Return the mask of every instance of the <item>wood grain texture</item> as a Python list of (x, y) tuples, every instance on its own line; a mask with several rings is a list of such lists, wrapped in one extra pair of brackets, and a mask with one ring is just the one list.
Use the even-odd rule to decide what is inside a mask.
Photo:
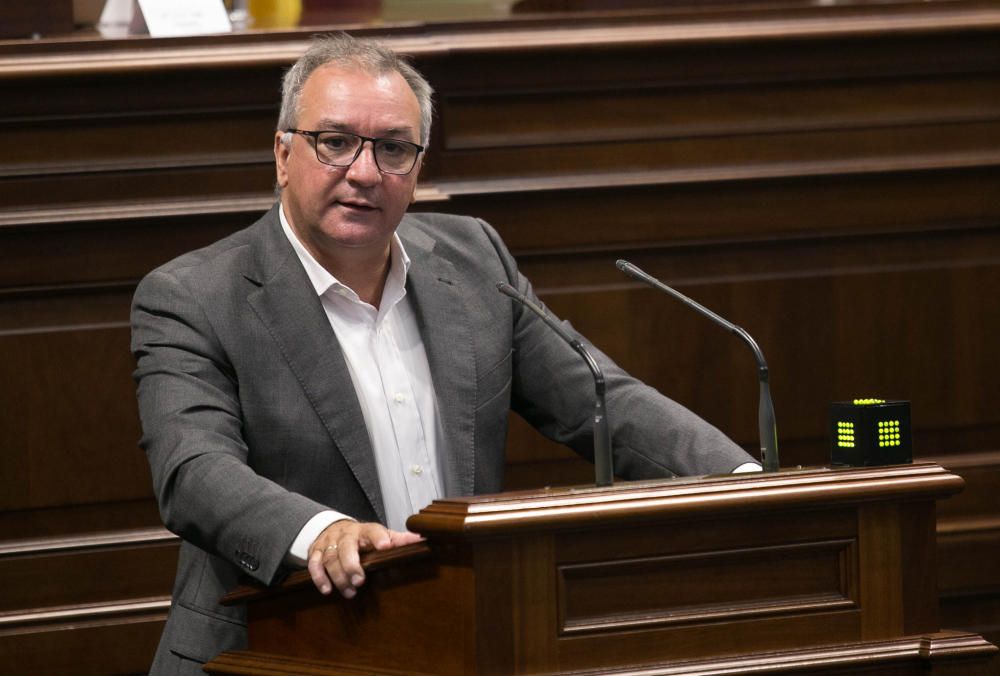
[(14, 673), (43, 673), (55, 676), (105, 676), (109, 674), (132, 674), (145, 672), (149, 666), (165, 622), (169, 597), (161, 597), (154, 600), (136, 599), (124, 604), (107, 603), (97, 606), (50, 610), (44, 613), (31, 613), (29, 617), (0, 625), (0, 657), (5, 665), (14, 667)]
[[(995, 672), (989, 664), (982, 664), (981, 656), (996, 651), (977, 636), (955, 632), (944, 632), (920, 638), (886, 642), (876, 645), (843, 645), (817, 649), (766, 653), (728, 660), (684, 660), (634, 669), (626, 668), (563, 672), (577, 676), (593, 676), (609, 674), (620, 676), (734, 676), (745, 673), (832, 676), (847, 672), (864, 676), (905, 676), (930, 673), (939, 676), (990, 676)], [(360, 669), (325, 661), (271, 657), (243, 651), (235, 651), (220, 656), (207, 667), (208, 673), (247, 676), (353, 676), (360, 675), (397, 676), (402, 673), (413, 674), (417, 672), (388, 669)], [(930, 665), (928, 657), (948, 653), (950, 658)]]
[[(569, 488), (438, 501), (410, 521), (411, 527), (428, 526), (427, 533), (450, 533), (450, 538), (431, 537), (430, 556), (413, 563), (409, 553), (399, 555), (392, 585), (381, 580), (392, 568), (373, 573), (355, 603), (321, 596), (307, 584), (270, 591), (249, 603), (250, 653), (223, 656), (226, 670), (265, 659), (280, 674), (280, 656), (288, 656), (290, 672), (304, 658), (314, 667), (392, 672), (397, 667), (396, 652), (409, 655), (410, 669), (426, 672), (425, 655), (438, 653), (437, 674), (737, 673), (736, 669), (789, 670), (795, 673), (872, 673), (876, 665), (890, 673), (958, 673), (958, 667), (985, 674), (997, 648), (970, 634), (937, 635), (936, 616), (924, 610), (936, 604), (936, 588), (906, 581), (934, 580), (934, 559), (921, 553), (934, 550), (934, 495), (916, 477), (926, 478), (943, 497), (962, 481), (934, 464), (859, 470), (809, 470), (763, 475), (750, 482), (732, 476), (619, 485), (600, 489)], [(470, 632), (502, 637), (486, 654), (467, 655)], [(437, 622), (443, 611), (456, 629), (443, 636)], [(660, 497), (653, 516), (631, 506), (650, 501)], [(739, 493), (729, 506), (718, 508), (719, 493)], [(490, 519), (504, 524), (484, 535), (479, 525)], [(391, 648), (380, 644), (386, 631), (395, 635)], [(346, 635), (355, 642), (349, 651), (340, 643)], [(851, 484), (850, 500), (839, 491)], [(774, 500), (761, 499), (771, 489)]]
[[(249, 629), (251, 645), (261, 653), (283, 653), (294, 645), (304, 659), (322, 659), (331, 655), (340, 655), (343, 662), (355, 665), (404, 665), (407, 671), (456, 676), (467, 673), (466, 666), (475, 660), (474, 649), (478, 624), (463, 612), (474, 581), (467, 566), (462, 563), (439, 566), (424, 560), (398, 568), (371, 574), (356, 598), (349, 601), (336, 596), (322, 597), (308, 586), (297, 593), (272, 597), (254, 604), (256, 621)], [(325, 617), (332, 613), (343, 631), (330, 632)], [(289, 623), (285, 611), (290, 604), (297, 608), (296, 621)], [(427, 614), (426, 607), (433, 607), (435, 612)]]
[[(930, 463), (916, 463), (888, 468), (864, 468), (833, 470), (824, 468), (792, 470), (773, 476), (757, 474), (716, 477), (676, 479), (670, 482), (654, 481), (624, 482), (631, 490), (623, 491), (620, 487), (574, 487), (504, 493), (495, 495), (438, 499), (408, 520), (407, 527), (416, 533), (443, 539), (494, 536), (514, 530), (585, 528), (592, 515), (599, 513), (603, 523), (700, 519), (739, 511), (743, 514), (765, 512), (775, 505), (814, 508), (818, 505), (853, 504), (892, 499), (904, 493), (918, 499), (941, 499), (959, 492), (965, 484), (960, 477)], [(871, 520), (885, 528), (896, 528), (896, 519), (888, 517)]]
[[(850, 549), (854, 541), (843, 540), (716, 551), (706, 553), (641, 558), (594, 564), (568, 564), (559, 568), (561, 596), (564, 600), (559, 626), (563, 635), (582, 635), (603, 630), (639, 629), (668, 624), (700, 624), (756, 615), (774, 615), (844, 610), (856, 607), (857, 600), (850, 598), (848, 588), (855, 558)], [(634, 577), (646, 582), (640, 598), (634, 598)], [(776, 584), (764, 587), (754, 582), (763, 579), (776, 579)]]

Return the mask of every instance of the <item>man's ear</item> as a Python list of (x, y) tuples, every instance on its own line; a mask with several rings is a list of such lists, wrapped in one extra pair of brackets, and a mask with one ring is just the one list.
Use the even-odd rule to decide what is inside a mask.
[(291, 151), (290, 144), (286, 145), (282, 140), (284, 133), (280, 131), (275, 132), (274, 149), (276, 172), (276, 179), (278, 187), (282, 189), (286, 187), (288, 181), (287, 168), (288, 157)]

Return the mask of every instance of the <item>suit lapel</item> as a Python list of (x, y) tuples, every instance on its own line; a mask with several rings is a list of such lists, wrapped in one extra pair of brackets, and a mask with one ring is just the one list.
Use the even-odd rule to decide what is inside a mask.
[(269, 331), (334, 443), (343, 456), (372, 506), (380, 521), (385, 522), (385, 514), (373, 452), (362, 412), (355, 393), (347, 363), (317, 295), (278, 222), (277, 211), (273, 210), (262, 225), (261, 236), (255, 240), (257, 270), (247, 274), (248, 279), (261, 286), (248, 295), (248, 303)]
[(444, 436), (443, 446), (438, 453), (442, 473), (446, 495), (471, 495), (474, 490), (475, 351), (459, 278), (451, 263), (433, 253), (434, 241), (423, 233), (410, 228), (401, 228), (399, 232), (412, 263), (408, 274), (407, 289), (418, 323), (433, 379), (439, 415)]

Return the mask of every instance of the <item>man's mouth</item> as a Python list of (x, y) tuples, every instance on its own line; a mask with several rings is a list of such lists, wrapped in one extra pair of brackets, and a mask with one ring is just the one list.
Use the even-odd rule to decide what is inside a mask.
[(376, 206), (368, 202), (348, 200), (339, 200), (338, 204), (350, 210), (361, 212), (370, 212), (376, 210)]

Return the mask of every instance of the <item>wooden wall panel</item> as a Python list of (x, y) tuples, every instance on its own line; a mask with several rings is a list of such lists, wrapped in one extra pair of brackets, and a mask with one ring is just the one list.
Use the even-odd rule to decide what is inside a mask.
[[(981, 167), (910, 171), (836, 172), (837, 166), (828, 164), (823, 172), (810, 176), (772, 176), (725, 174), (720, 177), (654, 173), (645, 184), (600, 184), (600, 178), (573, 186), (564, 183), (552, 185), (505, 185), (494, 193), (472, 192), (452, 197), (447, 207), (460, 213), (477, 213), (501, 229), (511, 249), (522, 254), (549, 253), (554, 257), (572, 253), (562, 265), (579, 265), (572, 259), (581, 253), (599, 250), (643, 249), (661, 246), (749, 246), (755, 254), (761, 242), (776, 238), (795, 240), (810, 236), (827, 240), (838, 264), (849, 236), (879, 238), (893, 232), (925, 233), (930, 240), (951, 247), (949, 232), (960, 238), (965, 230), (991, 229), (1000, 215), (1000, 206), (993, 197), (1000, 181), (995, 167)], [(755, 270), (754, 260), (748, 257), (740, 271), (749, 274)], [(823, 258), (813, 256), (814, 265), (824, 265)], [(618, 272), (610, 270), (599, 279)], [(797, 167), (781, 167), (791, 172)]]
[(94, 73), (94, 55), (77, 54), (65, 59), (27, 55), (0, 63), (4, 100), (0, 122), (0, 202), (7, 208), (24, 210), (91, 205), (102, 206), (220, 195), (260, 196), (275, 180), (270, 142), (260, 143), (273, 135), (279, 102), (276, 94), (282, 68), (268, 64), (249, 69), (227, 63), (207, 67), (195, 52), (176, 62), (176, 51), (151, 48), (149, 60), (135, 61), (113, 50), (99, 55)]
[(147, 672), (166, 618), (166, 608), (170, 599), (162, 599), (149, 603), (151, 610), (141, 603), (134, 608), (102, 607), (84, 609), (89, 616), (81, 619), (80, 614), (54, 617), (51, 623), (33, 617), (30, 625), (20, 621), (18, 628), (8, 630), (0, 626), (0, 657), (6, 665), (16, 665), (14, 673), (43, 674), (50, 676), (106, 676), (110, 674), (143, 674)]
[[(827, 403), (862, 396), (900, 397), (912, 400), (915, 449), (924, 455), (977, 450), (946, 434), (954, 426), (977, 425), (998, 431), (1000, 420), (990, 398), (976, 395), (994, 388), (998, 368), (990, 352), (988, 335), (979, 330), (987, 307), (953, 301), (1000, 283), (1000, 269), (994, 252), (992, 263), (956, 268), (951, 261), (923, 261), (879, 267), (865, 261), (831, 270), (790, 270), (787, 266), (752, 276), (684, 278), (684, 261), (673, 267), (669, 257), (647, 266), (675, 287), (748, 329), (764, 348), (772, 373), (771, 386), (777, 412), (783, 464), (820, 464), (828, 461)], [(755, 366), (749, 351), (730, 335), (658, 292), (621, 284), (626, 288), (598, 290), (593, 287), (546, 294), (547, 303), (631, 371), (702, 414), (749, 449), (757, 446)], [(810, 259), (793, 248), (785, 252), (787, 262)], [(715, 249), (715, 264), (721, 264), (726, 255)], [(880, 242), (882, 248), (891, 249), (892, 242)], [(696, 378), (690, 364), (698, 364)], [(610, 255), (604, 267), (613, 267)], [(558, 268), (547, 272), (558, 277)], [(921, 334), (920, 342), (908, 339)]]
[[(770, 361), (783, 465), (825, 463), (828, 402), (863, 395), (912, 400), (915, 452), (960, 472), (968, 482), (966, 492), (940, 506), (938, 563), (943, 624), (1000, 637), (1000, 515), (994, 497), (1000, 488), (1000, 415), (996, 410), (1000, 365), (992, 345), (1000, 325), (1000, 198), (1000, 12), (993, 3), (955, 1), (773, 11), (676, 13), (512, 20), (509, 24), (439, 25), (367, 30), (413, 56), (437, 89), (438, 116), (415, 208), (481, 215), (497, 227), (544, 300), (629, 370), (709, 419), (750, 450), (756, 447), (756, 385), (747, 348), (670, 299), (634, 284), (613, 267), (625, 257), (751, 331)], [(0, 660), (16, 654), (38, 673), (126, 673), (144, 670), (163, 620), (178, 542), (160, 526), (139, 439), (128, 343), (128, 301), (140, 276), (165, 261), (247, 225), (271, 205), (274, 172), (270, 155), (280, 73), (303, 50), (308, 32), (175, 41), (26, 43), (0, 45), (0, 569), (0, 616)], [(514, 416), (508, 442), (508, 488), (588, 482), (593, 469), (570, 452), (547, 442)]]
[[(3, 406), (0, 421), (10, 453), (4, 455), (5, 460), (18, 460), (18, 466), (3, 466), (0, 509), (35, 509), (61, 505), (136, 499), (149, 493), (148, 471), (140, 451), (127, 454), (107, 453), (109, 447), (122, 450), (134, 448), (139, 435), (135, 403), (118, 396), (123, 387), (94, 387), (94, 383), (118, 381), (127, 384), (131, 367), (127, 353), (128, 327), (115, 329), (82, 331), (63, 330), (43, 336), (28, 333), (0, 338), (0, 351), (5, 355), (0, 380), (20, 395)], [(107, 430), (107, 419), (122, 421), (112, 430)], [(73, 359), (71, 355), (89, 354), (89, 359)]]
[[(967, 123), (995, 118), (1000, 97), (997, 84), (987, 73), (961, 76), (916, 77), (887, 81), (883, 78), (804, 82), (757, 82), (709, 86), (613, 88), (602, 91), (591, 89), (533, 93), (493, 91), (476, 94), (448, 96), (441, 113), (447, 117), (445, 148), (449, 150), (492, 149), (502, 145), (520, 147), (578, 143), (613, 142), (670, 137), (705, 137), (738, 134), (786, 133), (793, 130), (844, 130), (862, 127), (894, 127), (921, 124)], [(585, 111), (585, 115), (566, 119), (566, 109)], [(947, 99), (937, 96), (943, 87), (952, 93)], [(860, 98), (866, 102), (864, 108), (852, 104)]]
[(957, 498), (940, 504), (938, 529), (939, 547), (938, 567), (942, 620), (956, 626), (965, 626), (979, 633), (995, 644), (1000, 642), (1000, 589), (997, 572), (1000, 568), (1000, 503), (997, 499), (997, 487), (1000, 483), (1000, 453), (992, 451), (942, 457), (939, 462), (964, 476), (967, 482), (966, 490)]
[[(0, 602), (0, 613), (8, 613), (37, 604), (48, 606), (100, 604), (110, 598), (151, 598), (164, 596), (162, 582), (173, 575), (177, 559), (177, 539), (159, 529), (150, 529), (145, 540), (131, 543), (121, 535), (105, 536), (102, 540), (93, 537), (89, 543), (61, 541), (63, 548), (56, 548), (53, 541), (39, 542), (34, 549), (24, 543), (17, 549), (8, 545), (0, 554), (0, 576), (9, 583)], [(113, 570), (127, 557), (130, 565), (130, 575), (125, 577), (106, 575), (106, 571)], [(79, 580), (86, 580), (87, 584), (81, 585)]]

